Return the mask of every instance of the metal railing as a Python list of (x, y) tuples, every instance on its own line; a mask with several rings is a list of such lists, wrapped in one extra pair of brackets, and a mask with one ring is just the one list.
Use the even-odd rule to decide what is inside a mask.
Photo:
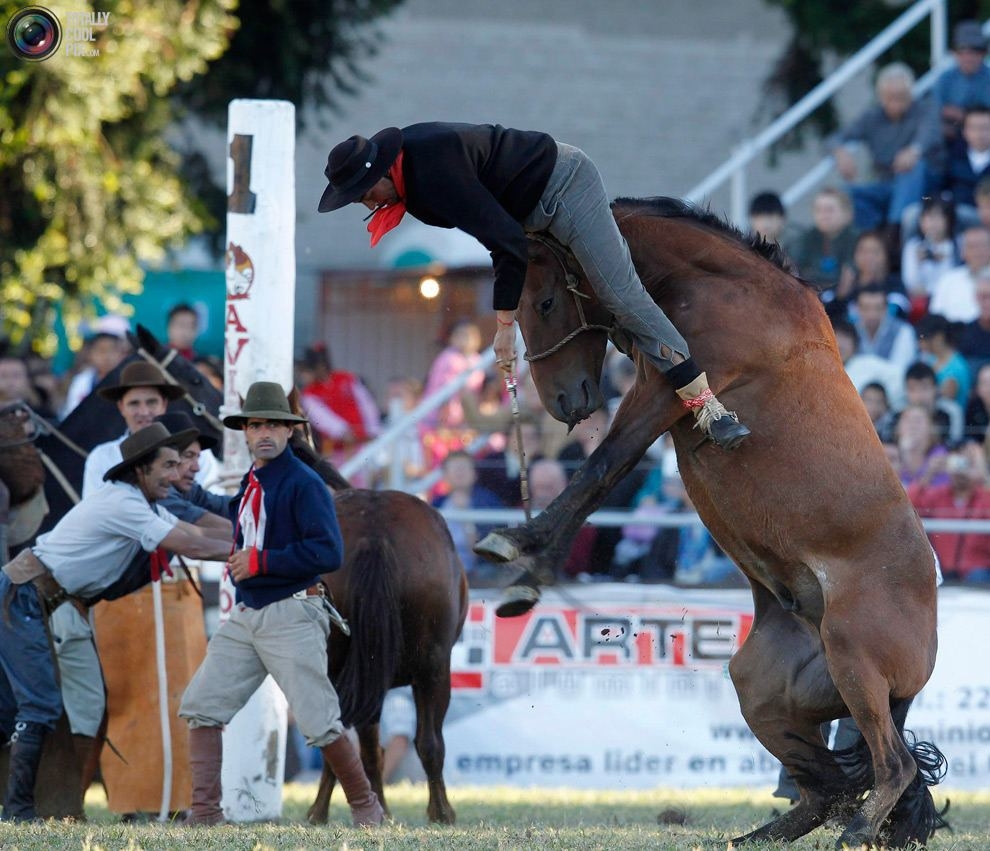
[[(931, 24), (931, 70), (920, 79), (914, 88), (917, 95), (930, 90), (939, 72), (945, 69), (952, 61), (946, 54), (947, 36), (947, 0), (919, 0), (821, 83), (757, 135), (738, 144), (729, 159), (688, 192), (685, 197), (694, 202), (702, 202), (725, 183), (730, 180), (730, 201), (729, 216), (736, 225), (745, 226), (748, 200), (746, 168), (750, 162), (780, 139), (918, 24), (929, 17)], [(823, 159), (797, 183), (781, 195), (786, 208), (792, 205), (826, 177), (832, 167), (831, 156)]]

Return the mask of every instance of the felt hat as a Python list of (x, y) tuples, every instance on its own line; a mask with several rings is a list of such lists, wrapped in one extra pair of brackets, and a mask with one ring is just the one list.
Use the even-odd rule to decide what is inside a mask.
[(180, 451), (184, 449), (195, 440), (199, 442), (202, 449), (213, 449), (218, 445), (219, 439), (204, 432), (197, 428), (191, 417), (183, 411), (170, 411), (155, 418), (156, 421), (164, 424), (170, 433), (186, 432), (190, 431), (194, 432), (185, 445), (178, 447)]
[(974, 20), (963, 20), (956, 25), (953, 36), (953, 45), (955, 49), (970, 49), (983, 52), (987, 50), (988, 41), (979, 22)]
[(249, 387), (240, 412), (225, 416), (223, 422), (225, 426), (234, 430), (243, 430), (246, 421), (250, 418), (279, 421), (291, 424), (309, 422), (306, 418), (293, 413), (282, 386), (275, 382), (258, 381)]
[(398, 128), (388, 127), (368, 139), (358, 135), (352, 136), (332, 149), (329, 154), (325, 174), (329, 183), (321, 198), (318, 208), (319, 212), (333, 211), (358, 200), (387, 173), (401, 150), (402, 144), (402, 133)]
[(124, 367), (120, 374), (118, 383), (112, 386), (102, 387), (97, 390), (99, 396), (110, 401), (117, 401), (123, 397), (128, 390), (139, 387), (153, 387), (159, 390), (167, 401), (182, 398), (185, 392), (182, 387), (168, 382), (158, 367), (144, 360), (137, 360), (129, 363)]
[(193, 429), (172, 433), (161, 422), (154, 422), (146, 427), (128, 436), (120, 445), (123, 460), (108, 470), (103, 477), (104, 481), (116, 480), (125, 472), (152, 456), (162, 447), (169, 447), (180, 449), (188, 446), (197, 435), (197, 431)]

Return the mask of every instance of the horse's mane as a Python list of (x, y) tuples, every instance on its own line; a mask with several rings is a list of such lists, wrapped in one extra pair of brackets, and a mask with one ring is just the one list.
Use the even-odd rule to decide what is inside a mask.
[(769, 243), (760, 235), (743, 233), (723, 217), (710, 210), (680, 199), (663, 196), (645, 198), (617, 198), (611, 206), (630, 209), (641, 214), (669, 218), (686, 218), (737, 242), (767, 260), (780, 269), (791, 274), (786, 256), (777, 242)]

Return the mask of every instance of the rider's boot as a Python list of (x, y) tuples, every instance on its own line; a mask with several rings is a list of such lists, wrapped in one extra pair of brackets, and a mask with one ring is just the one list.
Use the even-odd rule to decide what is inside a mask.
[(31, 821), (37, 819), (35, 807), (35, 787), (46, 731), (44, 726), (35, 722), (18, 722), (10, 741), (9, 765), (6, 792), (3, 803), (3, 821)]
[(322, 753), (333, 773), (339, 781), (351, 810), (352, 822), (355, 827), (366, 826), (380, 826), (384, 820), (384, 812), (376, 794), (372, 789), (362, 764), (357, 750), (346, 735), (342, 735), (322, 748)]
[(214, 826), (226, 823), (221, 805), (222, 789), (221, 781), (223, 748), (221, 727), (215, 726), (204, 726), (189, 728), (189, 761), (192, 784), (192, 800), (190, 809), (184, 822), (184, 826)]
[[(678, 387), (678, 379), (686, 378), (685, 373), (693, 372), (696, 368), (690, 359), (674, 367), (668, 374), (675, 384), (677, 394), (683, 401), (684, 406), (694, 413), (697, 428), (718, 446), (728, 450), (735, 449), (751, 432), (744, 424), (740, 423), (737, 414), (726, 409), (718, 400), (710, 389), (706, 373), (702, 371), (697, 373), (688, 383)], [(689, 366), (688, 370), (681, 369)]]

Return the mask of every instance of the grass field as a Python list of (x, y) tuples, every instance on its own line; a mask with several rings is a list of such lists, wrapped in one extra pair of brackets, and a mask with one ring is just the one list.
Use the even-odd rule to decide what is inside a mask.
[[(779, 802), (766, 791), (712, 790), (691, 791), (597, 792), (495, 788), (454, 788), (448, 793), (459, 817), (456, 827), (429, 826), (425, 819), (426, 785), (399, 784), (386, 790), (395, 821), (381, 830), (353, 830), (339, 792), (334, 797), (328, 827), (314, 827), (304, 823), (305, 813), (315, 793), (315, 785), (288, 784), (285, 788), (284, 823), (191, 829), (155, 824), (123, 824), (107, 810), (102, 796), (94, 789), (87, 800), (88, 824), (53, 823), (14, 825), (0, 823), (0, 848), (4, 851), (49, 851), (56, 849), (151, 851), (178, 849), (220, 849), (312, 851), (374, 849), (544, 849), (600, 849), (610, 851), (688, 851), (726, 848), (728, 839), (764, 822)], [(940, 789), (935, 801), (942, 807), (947, 794), (952, 803), (949, 819), (954, 831), (940, 831), (928, 847), (936, 851), (973, 851), (990, 848), (990, 793), (946, 793)], [(787, 848), (805, 851), (831, 849), (839, 831), (823, 827)], [(665, 810), (684, 814), (685, 824), (661, 824)]]

